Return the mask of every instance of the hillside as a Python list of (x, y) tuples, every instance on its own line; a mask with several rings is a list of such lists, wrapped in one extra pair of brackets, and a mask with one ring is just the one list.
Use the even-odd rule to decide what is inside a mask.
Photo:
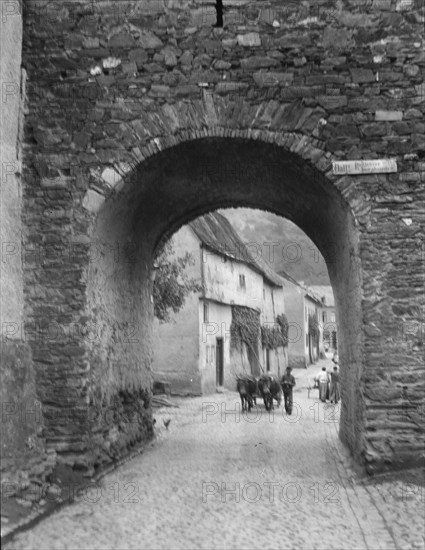
[(298, 281), (303, 281), (308, 285), (330, 285), (329, 277), (324, 259), (314, 244), (300, 228), (288, 220), (264, 211), (243, 208), (219, 210), (222, 214), (226, 216), (245, 243), (250, 243), (250, 249), (253, 254), (259, 253), (277, 273), (283, 270)]

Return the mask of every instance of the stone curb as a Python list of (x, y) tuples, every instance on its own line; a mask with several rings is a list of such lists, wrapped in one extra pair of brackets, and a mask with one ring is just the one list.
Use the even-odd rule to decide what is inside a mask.
[(397, 550), (398, 546), (390, 532), (385, 519), (368, 492), (364, 488), (357, 486), (356, 488), (356, 483), (347, 484), (347, 477), (355, 477), (355, 471), (350, 463), (351, 459), (347, 456), (343, 455), (331, 436), (331, 430), (336, 429), (336, 425), (325, 424), (327, 442), (338, 473), (341, 485), (343, 487), (352, 515), (355, 519), (361, 531), (368, 549), (373, 550)]

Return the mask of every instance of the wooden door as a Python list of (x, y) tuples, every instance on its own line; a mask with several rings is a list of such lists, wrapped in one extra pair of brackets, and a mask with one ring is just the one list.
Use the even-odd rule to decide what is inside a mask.
[(224, 355), (223, 338), (216, 338), (216, 386), (223, 386), (224, 380)]

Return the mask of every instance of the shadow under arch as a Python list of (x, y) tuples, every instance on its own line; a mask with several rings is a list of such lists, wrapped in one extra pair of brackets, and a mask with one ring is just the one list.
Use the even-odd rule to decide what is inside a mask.
[[(187, 140), (157, 153), (138, 165), (127, 177), (121, 191), (106, 202), (97, 216), (91, 238), (100, 242), (132, 243), (134, 250), (133, 261), (120, 260), (112, 262), (105, 257), (87, 267), (87, 314), (95, 309), (97, 322), (104, 326), (104, 338), (89, 349), (95, 366), (93, 383), (99, 384), (100, 394), (131, 388), (144, 387), (149, 383), (151, 355), (150, 340), (150, 327), (153, 311), (151, 299), (151, 272), (155, 249), (183, 225), (207, 212), (226, 207), (247, 207), (265, 210), (289, 219), (301, 228), (317, 246), (325, 259), (335, 296), (338, 326), (342, 384), (342, 403), (340, 436), (360, 462), (364, 451), (364, 425), (365, 407), (362, 390), (363, 354), (361, 297), (362, 281), (357, 222), (350, 206), (328, 175), (329, 162), (322, 162), (318, 148), (311, 146), (311, 155), (304, 137), (303, 155), (298, 147), (289, 148), (272, 142), (272, 136), (268, 134), (267, 139), (249, 139), (245, 137), (203, 137)], [(111, 320), (119, 324), (131, 323), (134, 327), (138, 342), (134, 347), (119, 345), (112, 349), (107, 347)]]

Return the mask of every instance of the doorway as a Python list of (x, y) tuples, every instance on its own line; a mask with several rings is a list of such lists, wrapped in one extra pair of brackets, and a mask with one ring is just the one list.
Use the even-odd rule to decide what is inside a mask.
[(216, 340), (216, 386), (223, 386), (224, 382), (224, 355), (223, 338), (219, 336)]

